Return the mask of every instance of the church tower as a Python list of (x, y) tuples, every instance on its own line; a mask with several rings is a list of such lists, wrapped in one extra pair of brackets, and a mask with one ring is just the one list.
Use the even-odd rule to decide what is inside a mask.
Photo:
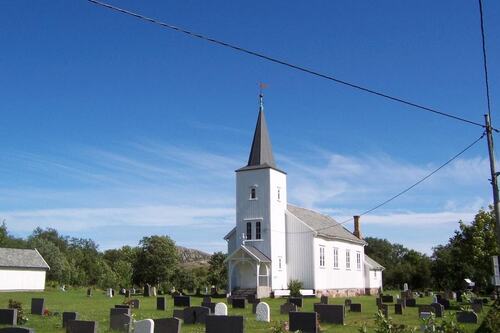
[[(247, 248), (253, 247), (270, 260), (270, 270), (268, 273), (270, 289), (287, 289), (287, 273), (285, 212), (287, 207), (287, 194), (286, 173), (277, 168), (274, 158), (264, 113), (263, 98), (261, 93), (259, 112), (251, 149), (247, 165), (236, 171), (236, 240), (237, 246), (243, 245)], [(265, 275), (261, 271), (258, 275)]]

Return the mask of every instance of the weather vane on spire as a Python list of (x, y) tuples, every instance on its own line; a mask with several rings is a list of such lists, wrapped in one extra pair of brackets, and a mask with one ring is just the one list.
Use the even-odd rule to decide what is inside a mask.
[(265, 89), (269, 86), (265, 83), (261, 82), (260, 84), (259, 82), (259, 87), (260, 91), (259, 96), (259, 106), (261, 111), (263, 111), (264, 107), (263, 106), (263, 89)]

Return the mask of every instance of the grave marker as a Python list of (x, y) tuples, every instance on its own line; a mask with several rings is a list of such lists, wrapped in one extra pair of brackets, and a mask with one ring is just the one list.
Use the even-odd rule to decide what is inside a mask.
[(17, 325), (17, 309), (0, 309), (0, 325)]
[(314, 312), (318, 313), (320, 321), (323, 322), (344, 325), (345, 319), (345, 311), (343, 305), (331, 305), (316, 303), (314, 306)]
[(190, 307), (190, 297), (188, 296), (174, 296), (174, 306), (179, 307)]
[(319, 333), (318, 322), (318, 314), (315, 312), (289, 312), (289, 331), (292, 332), (299, 330), (304, 333)]
[(214, 315), (223, 316), (227, 316), (228, 312), (227, 305), (224, 303), (217, 303), (215, 306), (215, 308)]
[(78, 313), (74, 312), (63, 312), (62, 317), (62, 327), (65, 328), (68, 322), (72, 320), (77, 320), (78, 318)]
[(242, 316), (208, 316), (206, 319), (206, 328), (205, 333), (244, 333), (244, 324)]
[(328, 304), (328, 296), (321, 296), (320, 303), (323, 304)]
[(144, 320), (136, 321), (134, 327), (134, 333), (154, 333), (154, 321), (151, 319), (146, 319)]
[(280, 314), (286, 314), (292, 312), (296, 312), (298, 311), (298, 307), (295, 304), (291, 303), (285, 303), (280, 306)]
[(193, 324), (200, 323), (204, 324), (207, 316), (210, 314), (210, 309), (205, 307), (197, 306), (193, 307), (189, 307), (184, 309), (183, 312), (183, 320), (185, 324)]
[(232, 301), (232, 307), (235, 308), (245, 308), (245, 304), (246, 302), (245, 298), (233, 298)]
[(264, 302), (261, 302), (257, 304), (256, 311), (256, 321), (270, 322), (270, 309), (268, 304)]
[(476, 313), (469, 311), (458, 311), (460, 312), (456, 312), (456, 314), (457, 322), (462, 323), (470, 323), (477, 324), (478, 322), (478, 317)]
[(361, 304), (357, 303), (351, 303), (350, 307), (350, 311), (353, 312), (362, 312), (362, 308)]
[(97, 333), (98, 324), (94, 321), (93, 321), (72, 320), (67, 322), (66, 327), (66, 333)]
[(181, 320), (177, 318), (163, 318), (161, 319), (155, 319), (153, 320), (154, 324), (154, 333), (180, 333), (181, 331)]
[(44, 303), (44, 299), (42, 298), (32, 298), (31, 303), (31, 314), (38, 315), (43, 315), (45, 308)]
[(165, 311), (166, 309), (166, 302), (165, 297), (157, 297), (156, 308), (158, 310)]
[(395, 304), (395, 314), (399, 315), (403, 315), (403, 308), (402, 304)]

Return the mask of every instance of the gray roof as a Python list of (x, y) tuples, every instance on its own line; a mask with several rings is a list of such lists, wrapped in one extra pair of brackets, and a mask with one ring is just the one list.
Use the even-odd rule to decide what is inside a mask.
[(258, 258), (260, 262), (271, 262), (271, 260), (259, 250), (253, 246), (249, 245), (242, 245), (241, 247), (245, 249), (249, 252), (254, 256)]
[(385, 268), (377, 262), (365, 254), (364, 256), (365, 262), (368, 265), (374, 270), (384, 270)]
[(19, 268), (30, 268), (47, 269), (51, 269), (37, 250), (27, 249), (0, 248), (0, 267)]
[(251, 149), (249, 157), (247, 166), (239, 169), (236, 171), (240, 171), (264, 168), (272, 168), (281, 171), (277, 169), (272, 150), (272, 148), (265, 117), (262, 102), (262, 94), (261, 97), (261, 103), (259, 113), (255, 130)]
[(318, 236), (342, 240), (365, 245), (365, 241), (356, 237), (348, 230), (331, 217), (308, 209), (302, 208), (288, 204), (287, 207), (288, 212), (298, 218), (312, 229), (317, 232)]

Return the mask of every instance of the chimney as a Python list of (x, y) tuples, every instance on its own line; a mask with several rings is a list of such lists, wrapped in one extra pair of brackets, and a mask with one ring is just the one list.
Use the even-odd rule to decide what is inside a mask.
[(354, 217), (353, 215), (354, 223), (354, 229), (353, 233), (357, 238), (362, 239), (362, 237), (360, 229), (360, 225), (359, 220), (360, 216), (355, 215)]

